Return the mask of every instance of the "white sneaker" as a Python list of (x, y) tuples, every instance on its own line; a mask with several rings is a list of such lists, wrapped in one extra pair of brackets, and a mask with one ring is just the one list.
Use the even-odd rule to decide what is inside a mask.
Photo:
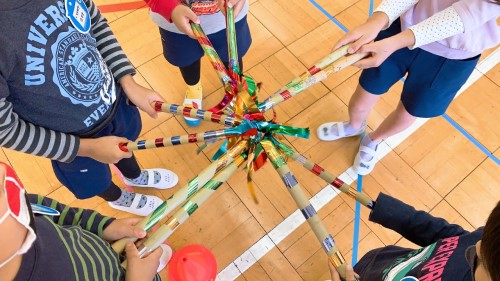
[(136, 193), (131, 205), (129, 207), (117, 205), (111, 202), (107, 202), (112, 208), (140, 216), (147, 216), (156, 209), (159, 205), (163, 203), (163, 200), (156, 196), (150, 195), (144, 195), (147, 199), (146, 204), (140, 208), (138, 207), (141, 200), (142, 194)]
[[(137, 187), (150, 187), (158, 189), (166, 189), (174, 187), (178, 182), (178, 176), (173, 172), (166, 169), (157, 168), (153, 169), (146, 169), (141, 171), (141, 173), (145, 170), (148, 174), (148, 182), (143, 185), (134, 183), (129, 179), (124, 177), (123, 180), (126, 185)], [(160, 180), (155, 183), (154, 171), (160, 175)]]
[[(357, 174), (362, 175), (367, 175), (372, 172), (376, 164), (379, 160), (376, 149), (375, 150), (361, 144), (358, 153), (356, 154), (353, 166), (353, 169)], [(370, 158), (370, 160), (364, 160), (362, 156), (361, 157), (361, 152), (368, 154)]]
[[(361, 127), (358, 131), (353, 134), (347, 134), (345, 130), (345, 126), (349, 123), (346, 121), (343, 122), (329, 122), (321, 124), (317, 129), (317, 133), (318, 139), (322, 140), (323, 141), (334, 141), (342, 138), (351, 137), (359, 135), (361, 135), (365, 132), (366, 126), (364, 122)], [(332, 129), (335, 125), (337, 129), (337, 134), (332, 133)]]

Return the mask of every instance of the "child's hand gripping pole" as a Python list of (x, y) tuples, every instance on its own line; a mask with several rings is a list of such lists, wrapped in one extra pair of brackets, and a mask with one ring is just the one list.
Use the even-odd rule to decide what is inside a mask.
[[(230, 164), (212, 178), (190, 199), (162, 226), (149, 237), (145, 239), (143, 244), (138, 249), (140, 257), (143, 257), (158, 247), (183, 223), (227, 180), (238, 168), (244, 164), (247, 156), (243, 153), (234, 159), (234, 162)], [(121, 265), (126, 268), (126, 260)]]
[[(153, 228), (157, 223), (166, 217), (169, 213), (191, 197), (203, 186), (217, 174), (233, 162), (236, 157), (243, 153), (247, 146), (247, 140), (243, 140), (239, 142), (226, 153), (203, 170), (195, 177), (189, 181), (186, 185), (181, 188), (171, 197), (159, 206), (149, 215), (142, 220), (140, 222), (137, 226), (147, 232)], [(125, 248), (127, 241), (132, 241), (134, 242), (138, 239), (132, 238), (124, 238), (113, 243), (112, 247), (117, 253), (121, 253)]]

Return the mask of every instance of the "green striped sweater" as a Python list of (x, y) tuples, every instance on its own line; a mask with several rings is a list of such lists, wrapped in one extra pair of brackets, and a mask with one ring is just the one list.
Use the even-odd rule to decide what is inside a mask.
[[(37, 238), (31, 249), (24, 255), (21, 266), (15, 280), (65, 281), (110, 280), (125, 280), (125, 272), (122, 267), (119, 255), (111, 248), (109, 243), (101, 238), (103, 230), (115, 219), (103, 216), (95, 211), (86, 209), (72, 208), (49, 198), (37, 195), (28, 195), (31, 202), (51, 207), (59, 211), (62, 215), (56, 216), (35, 215), (35, 225)], [(157, 274), (154, 280), (161, 280)]]

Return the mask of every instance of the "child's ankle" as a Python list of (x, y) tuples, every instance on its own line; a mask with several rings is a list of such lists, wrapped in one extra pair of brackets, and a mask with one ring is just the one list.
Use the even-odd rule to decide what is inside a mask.
[(186, 85), (188, 86), (188, 90), (186, 96), (189, 99), (201, 99), (203, 96), (203, 94), (201, 82), (200, 80), (197, 84), (193, 85)]

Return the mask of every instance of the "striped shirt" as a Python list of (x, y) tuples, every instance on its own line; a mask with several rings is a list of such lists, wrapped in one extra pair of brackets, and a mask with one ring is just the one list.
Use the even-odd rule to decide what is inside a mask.
[[(38, 281), (76, 280), (80, 281), (97, 280), (101, 281), (110, 280), (125, 280), (125, 272), (121, 266), (119, 255), (111, 248), (110, 244), (101, 238), (103, 231), (114, 219), (100, 215), (97, 211), (69, 207), (49, 198), (35, 195), (29, 195), (29, 201), (50, 207), (59, 211), (62, 215), (56, 216), (35, 215), (35, 225), (37, 238), (31, 249), (23, 255), (22, 264), (14, 281)], [(154, 280), (161, 280), (157, 274)]]
[(79, 33), (65, 15), (64, 1), (58, 0), (1, 0), (0, 5), (0, 67), (0, 146), (31, 154), (69, 163), (75, 158), (79, 148), (80, 136), (88, 135), (110, 122), (121, 95), (121, 91), (116, 82), (125, 75), (135, 73), (135, 69), (125, 55), (105, 19), (91, 0), (84, 0), (89, 12), (92, 27), (88, 34)]

